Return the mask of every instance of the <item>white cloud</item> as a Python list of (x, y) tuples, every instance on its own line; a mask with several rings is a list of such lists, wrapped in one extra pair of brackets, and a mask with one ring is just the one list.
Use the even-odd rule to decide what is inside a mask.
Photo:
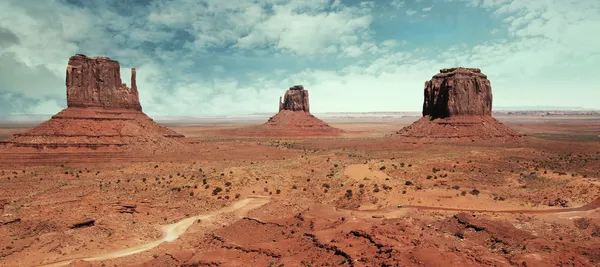
[(405, 6), (405, 4), (403, 0), (393, 0), (390, 2), (390, 6), (395, 7), (393, 8), (399, 9)]
[[(414, 42), (410, 36), (379, 36), (375, 27), (390, 27), (377, 20), (379, 3), (374, 1), (348, 6), (345, 1), (309, 0), (264, 0), (256, 1), (234, 0), (205, 0), (205, 6), (194, 0), (159, 0), (132, 16), (124, 16), (105, 7), (98, 9), (81, 9), (51, 0), (33, 4), (25, 1), (7, 0), (0, 3), (0, 98), (11, 103), (11, 109), (26, 112), (57, 112), (64, 98), (64, 74), (68, 57), (80, 51), (90, 55), (110, 55), (121, 62), (123, 68), (136, 67), (142, 105), (150, 115), (189, 115), (276, 112), (278, 98), (290, 85), (303, 84), (311, 93), (311, 104), (313, 112), (350, 111), (421, 110), (423, 83), (441, 68), (455, 66), (479, 67), (492, 81), (495, 105), (548, 105), (598, 107), (600, 76), (594, 72), (598, 69), (600, 38), (595, 32), (600, 26), (600, 2), (589, 0), (554, 2), (543, 0), (455, 0), (449, 4), (469, 4), (474, 11), (488, 12), (491, 19), (501, 23), (488, 31), (495, 38), (488, 41), (449, 46), (442, 42), (436, 44), (435, 50)], [(427, 13), (432, 7), (405, 9), (407, 15), (417, 14), (417, 9)], [(393, 0), (388, 5), (398, 9), (405, 8), (403, 1)], [(181, 48), (173, 49), (165, 41), (181, 40)], [(129, 82), (129, 71), (122, 71), (124, 81)], [(407, 27), (394, 21), (393, 27)]]
[(306, 13), (299, 14), (294, 11), (294, 5), (289, 6), (274, 7), (275, 14), (267, 19), (257, 23), (247, 35), (238, 39), (237, 44), (238, 47), (250, 49), (267, 45), (274, 43), (278, 49), (288, 50), (300, 54), (311, 54), (329, 52), (336, 52), (325, 49), (332, 45), (335, 47), (343, 50), (348, 49), (356, 49), (356, 45), (366, 32), (370, 24), (372, 19), (370, 14), (364, 14), (363, 10), (354, 8), (342, 8), (338, 12), (310, 14)]
[(56, 113), (57, 110), (61, 110), (62, 108), (57, 102), (56, 100), (41, 100), (29, 106), (26, 111), (25, 114), (51, 114)]
[(201, 2), (188, 0), (162, 1), (158, 6), (149, 16), (149, 22), (164, 25), (183, 28), (188, 27), (188, 31), (196, 37), (193, 44), (196, 49), (203, 49), (225, 45), (232, 45), (236, 47), (246, 49), (267, 48), (271, 47), (300, 54), (318, 54), (335, 52), (349, 47), (358, 45), (361, 39), (368, 39), (368, 29), (372, 20), (371, 10), (373, 6), (373, 2), (362, 2), (359, 6), (351, 7), (345, 6), (339, 1), (320, 0), (262, 1), (232, 1), (208, 0), (204, 6)]

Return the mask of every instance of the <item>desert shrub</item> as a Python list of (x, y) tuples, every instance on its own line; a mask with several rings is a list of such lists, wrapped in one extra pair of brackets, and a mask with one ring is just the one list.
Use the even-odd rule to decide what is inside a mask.
[(406, 186), (410, 186), (414, 184), (413, 183), (412, 181), (406, 181), (405, 184)]
[(469, 193), (476, 196), (480, 194), (480, 191), (476, 189), (474, 189)]
[(222, 191), (222, 188), (218, 187), (217, 187), (212, 191), (212, 195), (216, 195)]
[(353, 193), (351, 189), (348, 189), (345, 194), (345, 196), (347, 199), (351, 199), (353, 195)]

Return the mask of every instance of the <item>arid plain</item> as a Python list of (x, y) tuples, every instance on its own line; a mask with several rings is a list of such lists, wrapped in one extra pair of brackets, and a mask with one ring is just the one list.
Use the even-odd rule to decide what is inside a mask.
[[(542, 115), (531, 113), (494, 116), (526, 137), (512, 143), (478, 142), (447, 144), (418, 144), (403, 142), (393, 134), (421, 117), (416, 114), (349, 114), (324, 114), (318, 117), (344, 132), (336, 137), (277, 138), (235, 135), (231, 129), (259, 124), (268, 117), (160, 121), (164, 125), (196, 142), (196, 153), (146, 162), (109, 162), (77, 160), (41, 166), (22, 165), (18, 162), (6, 163), (1, 167), (0, 266), (12, 266), (264, 266), (444, 266), (460, 264), (464, 266), (596, 266), (600, 260), (600, 121), (599, 115)], [(2, 124), (1, 135), (7, 137), (36, 125)]]

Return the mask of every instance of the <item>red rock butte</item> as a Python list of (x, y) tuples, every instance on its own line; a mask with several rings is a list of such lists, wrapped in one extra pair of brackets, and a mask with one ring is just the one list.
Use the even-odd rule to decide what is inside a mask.
[(396, 134), (409, 140), (429, 142), (442, 141), (470, 141), (490, 139), (506, 141), (522, 136), (492, 117), (492, 91), (490, 82), (484, 74), (478, 68), (459, 68), (441, 69), (430, 81), (426, 81), (424, 90), (423, 117), (411, 125), (404, 128)]
[(153, 156), (170, 152), (180, 152), (188, 150), (188, 141), (184, 136), (159, 125), (142, 112), (136, 82), (136, 71), (132, 68), (131, 79), (131, 88), (121, 82), (119, 62), (105, 57), (89, 57), (80, 54), (70, 57), (66, 73), (67, 107), (47, 121), (23, 133), (16, 134), (11, 138), (0, 142), (0, 163), (44, 163), (90, 161), (97, 161), (100, 157), (101, 161), (142, 160), (146, 156)]
[(222, 133), (228, 135), (232, 135), (254, 137), (308, 137), (331, 136), (336, 136), (341, 134), (342, 130), (330, 126), (310, 113), (309, 98), (308, 91), (301, 85), (295, 85), (288, 89), (282, 98), (279, 99), (279, 112), (270, 118), (263, 124), (258, 126), (246, 127), (223, 131)]

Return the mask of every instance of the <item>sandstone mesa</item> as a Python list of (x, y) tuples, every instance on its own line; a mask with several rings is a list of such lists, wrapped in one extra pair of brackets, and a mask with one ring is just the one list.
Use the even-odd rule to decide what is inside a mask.
[(142, 110), (139, 100), (139, 96), (136, 84), (136, 72), (135, 68), (131, 68), (131, 88), (121, 81), (120, 66), (119, 62), (106, 57), (88, 57), (81, 54), (77, 54), (69, 59), (66, 73), (67, 103), (68, 107), (93, 107), (133, 109), (138, 111)]
[(429, 116), (433, 118), (444, 118), (454, 116), (491, 116), (492, 106), (492, 91), (490, 83), (486, 75), (482, 74), (480, 69), (472, 68), (460, 68), (443, 69), (429, 81), (425, 82), (423, 110), (423, 116)]
[(0, 142), (0, 157), (3, 162), (24, 161), (31, 163), (35, 161), (52, 162), (56, 161), (69, 162), (85, 160), (89, 157), (100, 157), (107, 159), (125, 158), (142, 160), (145, 156), (152, 156), (163, 153), (180, 152), (185, 153), (189, 148), (189, 142), (184, 136), (158, 124), (142, 112), (136, 82), (136, 71), (132, 68), (131, 79), (131, 88), (121, 82), (119, 62), (105, 57), (90, 57), (78, 54), (69, 59), (66, 74), (67, 107), (55, 115), (49, 120), (23, 133), (16, 134), (11, 138)]
[(491, 116), (492, 112), (492, 91), (490, 82), (484, 74), (478, 68), (466, 68), (459, 67), (443, 69), (430, 80), (426, 82), (424, 88), (423, 117), (411, 125), (400, 130), (397, 134), (410, 142), (435, 142), (444, 140), (461, 141), (472, 141), (486, 139), (491, 139), (507, 141), (512, 141), (520, 135)]

